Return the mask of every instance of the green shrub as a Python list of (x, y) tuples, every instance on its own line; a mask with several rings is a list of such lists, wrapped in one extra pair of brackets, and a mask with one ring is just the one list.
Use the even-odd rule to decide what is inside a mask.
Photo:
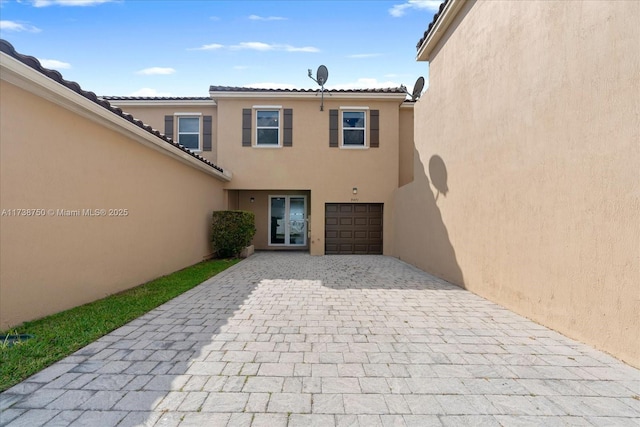
[(255, 217), (254, 213), (245, 211), (215, 211), (212, 216), (211, 239), (212, 245), (217, 257), (222, 258), (234, 257), (240, 254), (243, 248), (249, 245), (255, 233)]

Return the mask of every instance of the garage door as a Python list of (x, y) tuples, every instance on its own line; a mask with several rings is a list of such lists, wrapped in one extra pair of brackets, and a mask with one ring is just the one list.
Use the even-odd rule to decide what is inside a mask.
[(326, 203), (325, 208), (325, 254), (382, 254), (382, 244), (383, 204), (347, 203)]

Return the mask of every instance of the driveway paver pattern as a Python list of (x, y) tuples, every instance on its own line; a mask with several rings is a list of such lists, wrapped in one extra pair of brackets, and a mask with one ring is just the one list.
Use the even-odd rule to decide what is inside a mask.
[(41, 425), (106, 426), (457, 426), (461, 425), (506, 426), (534, 425), (555, 426), (640, 426), (640, 371), (460, 288), (392, 258), (383, 256), (335, 256), (313, 257), (307, 254), (259, 252), (206, 282), (102, 338), (70, 356), (0, 394), (0, 425), (33, 427)]

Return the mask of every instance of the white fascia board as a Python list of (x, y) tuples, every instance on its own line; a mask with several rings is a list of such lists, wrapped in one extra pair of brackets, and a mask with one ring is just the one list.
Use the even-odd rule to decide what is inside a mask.
[(418, 61), (430, 61), (430, 54), (440, 40), (460, 9), (464, 4), (466, 0), (450, 0), (445, 6), (441, 14), (432, 28), (429, 34), (420, 47), (416, 59)]
[[(216, 103), (213, 99), (205, 100), (112, 100), (106, 99), (110, 104), (118, 107), (123, 106), (159, 107), (164, 107), (169, 106), (173, 107), (196, 106), (202, 106), (215, 107)], [(98, 98), (105, 99), (100, 97)]]
[[(275, 98), (284, 99), (320, 99), (321, 92), (297, 92), (285, 92), (281, 93), (277, 92), (261, 92), (223, 91), (217, 92), (211, 91), (210, 94), (214, 100), (223, 99)], [(357, 99), (378, 100), (389, 101), (393, 100), (398, 101), (404, 101), (406, 94), (402, 93), (366, 93), (338, 92), (324, 91), (324, 97), (325, 101), (330, 100)]]
[(156, 136), (70, 89), (35, 70), (3, 52), (0, 52), (0, 78), (10, 83), (66, 109), (119, 133), (143, 145), (151, 148), (226, 182), (230, 181), (232, 177), (231, 171), (221, 172)]

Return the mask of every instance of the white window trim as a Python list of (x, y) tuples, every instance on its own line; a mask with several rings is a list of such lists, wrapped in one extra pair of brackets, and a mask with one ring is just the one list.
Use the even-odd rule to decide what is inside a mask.
[[(343, 106), (345, 107), (340, 107), (341, 113), (339, 120), (340, 143), (339, 146), (340, 149), (353, 150), (364, 150), (369, 149), (367, 130), (367, 125), (369, 118), (367, 113), (370, 107), (348, 106)], [(344, 132), (345, 130), (343, 124), (344, 123), (343, 114), (341, 114), (345, 112), (360, 112), (364, 113), (365, 122), (363, 130), (364, 134), (364, 141), (363, 145), (344, 145)]]
[[(252, 107), (255, 112), (255, 121), (254, 123), (255, 127), (254, 134), (255, 138), (254, 139), (255, 143), (253, 145), (254, 148), (267, 149), (281, 148), (283, 146), (282, 137), (282, 105), (254, 105)], [(262, 144), (263, 145), (258, 144), (258, 111), (278, 111), (278, 144), (274, 145)], [(275, 127), (261, 127), (261, 129), (275, 129)]]
[[(202, 152), (203, 134), (202, 130), (203, 122), (201, 118), (203, 113), (183, 113), (174, 113), (174, 117), (176, 117), (176, 142), (186, 147), (185, 145), (180, 143), (180, 118), (198, 118), (198, 148), (188, 148), (192, 151), (197, 152)], [(196, 134), (193, 132), (184, 132), (184, 134)]]

